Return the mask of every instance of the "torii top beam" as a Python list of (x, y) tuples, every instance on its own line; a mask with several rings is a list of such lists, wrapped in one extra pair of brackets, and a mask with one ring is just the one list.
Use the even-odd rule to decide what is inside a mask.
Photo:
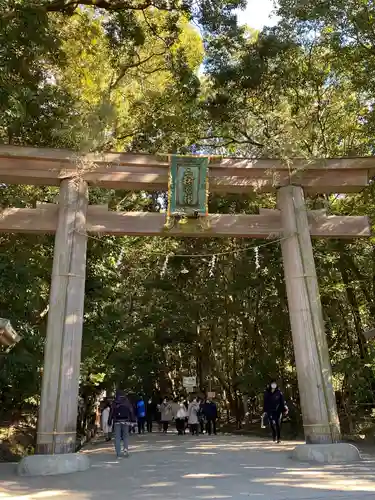
[[(46, 185), (59, 185), (61, 180), (79, 175), (92, 185), (115, 189), (156, 191), (166, 189), (168, 184), (168, 157), (143, 154), (111, 153), (101, 155), (91, 154), (79, 157), (74, 151), (10, 146), (0, 146), (0, 182), (11, 184)], [(375, 157), (347, 158), (321, 159), (312, 161), (300, 159), (294, 159), (289, 166), (276, 159), (241, 159), (225, 158), (210, 162), (210, 190), (216, 192), (240, 193), (253, 192), (271, 192), (284, 185), (292, 183), (301, 185), (307, 193), (339, 193), (358, 192), (368, 185), (370, 179), (375, 173)]]

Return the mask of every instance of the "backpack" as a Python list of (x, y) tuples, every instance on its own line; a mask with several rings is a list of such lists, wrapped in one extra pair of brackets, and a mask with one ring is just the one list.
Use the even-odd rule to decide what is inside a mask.
[(144, 418), (146, 414), (145, 409), (145, 404), (143, 400), (142, 400), (137, 403), (137, 416), (140, 418)]
[(130, 420), (130, 416), (131, 418), (129, 407), (123, 402), (116, 403), (114, 414), (115, 420), (116, 421), (125, 421)]

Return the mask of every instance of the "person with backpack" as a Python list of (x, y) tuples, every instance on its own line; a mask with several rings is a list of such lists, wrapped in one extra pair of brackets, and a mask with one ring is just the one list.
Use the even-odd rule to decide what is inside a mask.
[(121, 458), (121, 439), (123, 442), (123, 450), (125, 458), (129, 456), (128, 446), (129, 428), (135, 421), (135, 417), (132, 404), (127, 397), (122, 391), (117, 391), (115, 400), (112, 405), (108, 420), (108, 425), (111, 427), (114, 423), (115, 441), (115, 447), (117, 458)]
[(136, 406), (137, 415), (138, 429), (138, 434), (143, 434), (145, 433), (145, 429), (146, 411), (145, 403), (142, 396), (140, 396)]

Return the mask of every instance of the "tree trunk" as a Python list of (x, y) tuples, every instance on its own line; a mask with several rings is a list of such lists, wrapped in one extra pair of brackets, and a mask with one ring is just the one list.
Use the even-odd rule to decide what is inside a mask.
[(351, 310), (353, 318), (354, 325), (357, 337), (357, 343), (361, 359), (365, 359), (367, 355), (366, 341), (363, 334), (363, 329), (361, 317), (358, 304), (357, 299), (354, 288), (350, 282), (349, 275), (347, 269), (345, 260), (341, 254), (339, 260), (339, 267), (345, 287), (346, 293)]

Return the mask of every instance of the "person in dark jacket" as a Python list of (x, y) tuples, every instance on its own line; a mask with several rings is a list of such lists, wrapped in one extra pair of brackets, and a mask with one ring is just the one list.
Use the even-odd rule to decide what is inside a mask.
[(215, 403), (208, 398), (203, 404), (202, 407), (202, 412), (205, 418), (206, 426), (206, 431), (210, 436), (213, 432), (215, 436), (217, 433), (216, 427), (217, 413), (217, 407)]
[(114, 424), (115, 438), (115, 447), (117, 458), (121, 458), (121, 439), (123, 442), (123, 446), (124, 456), (129, 457), (128, 444), (129, 428), (135, 421), (135, 416), (132, 404), (127, 397), (122, 391), (117, 391), (115, 400), (113, 403), (109, 414), (108, 423), (110, 427)]
[(156, 417), (156, 404), (154, 403), (152, 398), (151, 397), (148, 401), (146, 411), (147, 431), (151, 433), (153, 429), (153, 421)]
[(277, 383), (274, 381), (272, 381), (267, 388), (264, 394), (264, 398), (263, 415), (266, 415), (268, 419), (271, 428), (273, 440), (275, 442), (280, 443), (281, 435), (281, 423), (283, 414), (287, 414), (288, 411), (283, 394), (278, 387)]

